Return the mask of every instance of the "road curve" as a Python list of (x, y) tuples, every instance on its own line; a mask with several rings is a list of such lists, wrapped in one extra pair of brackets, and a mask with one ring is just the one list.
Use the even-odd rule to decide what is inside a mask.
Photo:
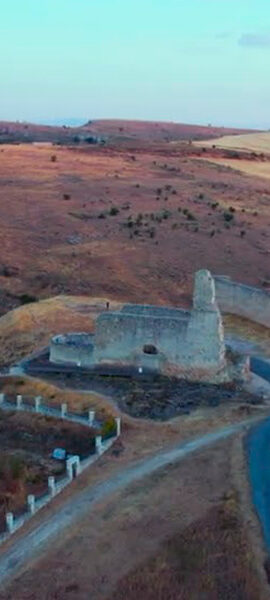
[(263, 357), (256, 356), (252, 356), (250, 362), (251, 366), (251, 370), (257, 375), (269, 382), (270, 382), (270, 360)]
[(15, 541), (0, 558), (0, 586), (2, 587), (20, 571), (26, 569), (28, 563), (36, 558), (37, 552), (44, 549), (49, 542), (58, 537), (61, 531), (85, 516), (98, 501), (106, 499), (111, 493), (118, 491), (135, 481), (153, 473), (159, 469), (181, 460), (193, 452), (202, 449), (228, 437), (260, 421), (262, 417), (245, 420), (180, 444), (168, 450), (160, 452), (154, 456), (141, 460), (105, 481), (94, 486), (90, 485), (77, 494), (75, 498), (66, 500), (56, 513), (21, 539)]

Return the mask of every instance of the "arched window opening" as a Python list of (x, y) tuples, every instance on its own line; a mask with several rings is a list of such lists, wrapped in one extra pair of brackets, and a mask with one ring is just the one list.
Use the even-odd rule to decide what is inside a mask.
[(143, 348), (143, 353), (151, 355), (154, 355), (158, 354), (158, 350), (157, 350), (156, 346), (155, 346), (151, 344), (145, 344)]

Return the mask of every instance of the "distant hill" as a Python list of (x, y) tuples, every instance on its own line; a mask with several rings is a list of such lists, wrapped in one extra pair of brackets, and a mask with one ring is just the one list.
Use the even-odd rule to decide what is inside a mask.
[(210, 139), (226, 135), (238, 135), (242, 133), (251, 133), (251, 130), (195, 125), (170, 122), (157, 122), (147, 121), (104, 119), (106, 120), (96, 120), (90, 121), (83, 128), (88, 129), (96, 135), (102, 135), (110, 138), (121, 137), (136, 139), (141, 140), (145, 139), (153, 141), (164, 141), (197, 140)]
[(213, 139), (227, 135), (232, 136), (251, 132), (250, 130), (183, 124), (179, 123), (161, 122), (137, 121), (105, 119), (106, 120), (96, 120), (90, 121), (82, 126), (71, 127), (67, 125), (58, 126), (54, 125), (42, 125), (23, 122), (12, 122), (0, 121), (0, 143), (15, 143), (48, 142), (64, 144), (92, 143), (101, 139), (113, 142), (117, 140), (134, 140), (150, 142), (164, 142), (198, 140), (196, 141)]

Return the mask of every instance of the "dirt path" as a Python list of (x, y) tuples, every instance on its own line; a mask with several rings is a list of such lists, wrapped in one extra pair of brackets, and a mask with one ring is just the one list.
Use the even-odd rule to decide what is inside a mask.
[(139, 479), (151, 474), (161, 468), (184, 458), (194, 451), (202, 449), (232, 435), (257, 422), (259, 418), (253, 418), (228, 426), (178, 445), (151, 457), (138, 462), (120, 472), (106, 481), (94, 486), (89, 486), (79, 493), (76, 498), (70, 499), (48, 520), (20, 539), (13, 542), (7, 551), (0, 559), (0, 580), (2, 586), (19, 572), (27, 568), (28, 563), (36, 559), (38, 554), (61, 533), (61, 531), (85, 516), (98, 501), (106, 499), (111, 494), (120, 490)]

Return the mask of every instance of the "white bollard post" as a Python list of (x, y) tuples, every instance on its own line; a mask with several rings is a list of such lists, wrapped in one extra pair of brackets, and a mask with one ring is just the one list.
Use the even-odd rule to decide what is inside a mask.
[(70, 480), (70, 482), (73, 478), (73, 465), (71, 460), (69, 458), (66, 463), (66, 468), (67, 474)]
[(8, 531), (10, 534), (13, 533), (14, 529), (14, 516), (12, 512), (8, 512), (6, 515), (6, 523)]
[(39, 412), (40, 411), (40, 407), (41, 401), (42, 400), (41, 396), (36, 396), (35, 399), (35, 412)]
[(31, 494), (27, 496), (27, 502), (30, 513), (33, 514), (35, 513), (35, 496), (32, 494)]
[(96, 452), (100, 455), (102, 452), (102, 436), (96, 436), (95, 439), (95, 446)]
[(116, 426), (116, 436), (117, 438), (120, 437), (121, 431), (121, 417), (117, 417), (115, 418)]
[(17, 405), (17, 410), (20, 410), (22, 407), (22, 395), (17, 395), (16, 399)]
[(88, 413), (88, 420), (89, 426), (92, 426), (94, 422), (95, 418), (95, 411), (91, 410), (89, 410)]
[(49, 476), (48, 479), (48, 484), (49, 492), (52, 498), (53, 497), (54, 497), (56, 493), (55, 478), (54, 476)]
[(6, 394), (2, 393), (0, 395), (0, 404), (3, 404), (5, 399), (5, 395)]
[(76, 470), (76, 476), (78, 476), (81, 472), (81, 466), (80, 457), (78, 456), (76, 456), (76, 464), (75, 462), (76, 468), (75, 466)]
[(66, 403), (62, 403), (61, 406), (61, 417), (64, 418), (65, 418), (65, 417), (67, 414), (67, 405)]

